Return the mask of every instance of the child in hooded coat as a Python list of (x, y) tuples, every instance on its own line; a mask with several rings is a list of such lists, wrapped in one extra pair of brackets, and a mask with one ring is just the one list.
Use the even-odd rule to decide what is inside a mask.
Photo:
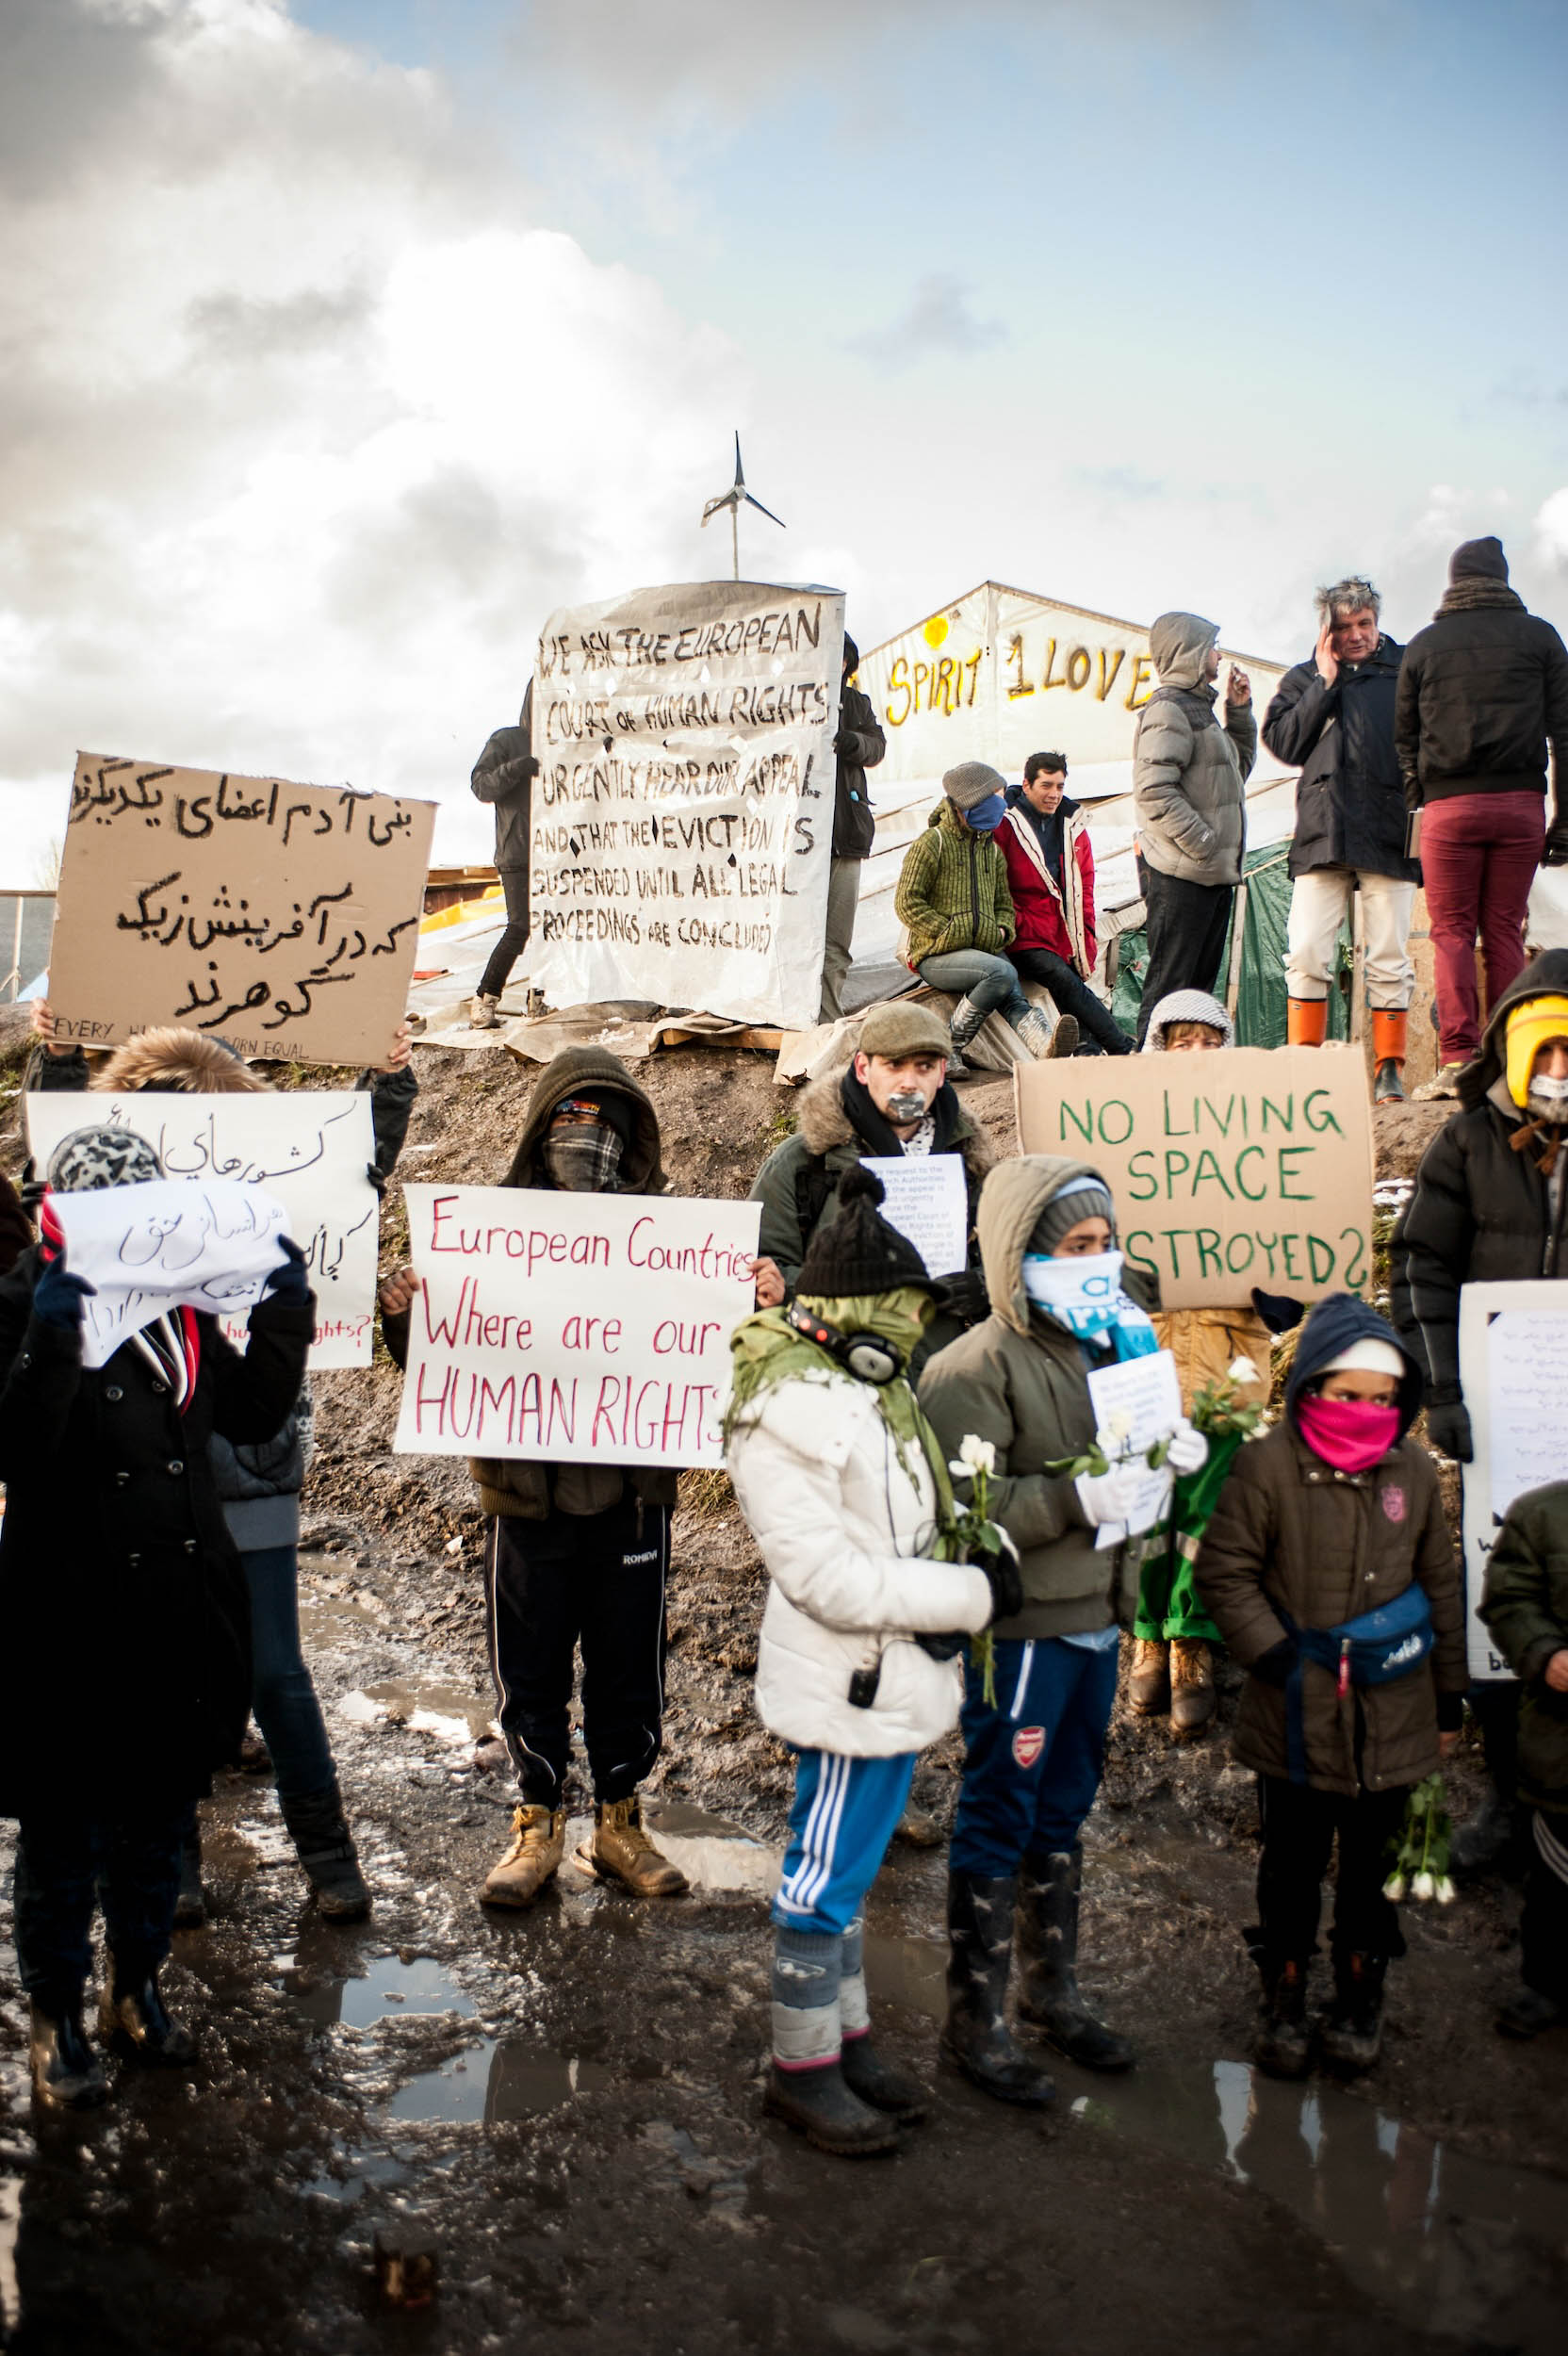
[[(1462, 1592), (1431, 1456), (1407, 1435), (1422, 1403), (1423, 1375), (1384, 1319), (1352, 1295), (1329, 1295), (1302, 1327), (1287, 1385), (1285, 1416), (1268, 1434), (1241, 1448), (1203, 1538), (1197, 1563), (1198, 1586), (1233, 1656), (1247, 1671), (1233, 1755), (1258, 1774), (1262, 1841), (1257, 1890), (1260, 1923), (1246, 1934), (1262, 1976), (1264, 2000), (1256, 2059), (1271, 2074), (1299, 2078), (1311, 2064), (1306, 1993), (1331, 1851), (1339, 1843), (1331, 1945), (1336, 1994), (1321, 2037), (1324, 2058), (1345, 2071), (1370, 2068), (1380, 2051), (1382, 1991), (1388, 1961), (1405, 1952), (1396, 1906), (1383, 1892), (1411, 1788), (1434, 1771), (1457, 1740), (1466, 1672)], [(1415, 1583), (1425, 1591), (1434, 1645), (1405, 1673), (1361, 1686), (1304, 1654), (1299, 1630), (1339, 1631), (1361, 1615), (1392, 1605)]]

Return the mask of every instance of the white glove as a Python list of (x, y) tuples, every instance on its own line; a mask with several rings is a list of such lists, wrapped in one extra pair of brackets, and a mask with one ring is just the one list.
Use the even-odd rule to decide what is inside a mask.
[(1206, 1437), (1184, 1417), (1179, 1421), (1169, 1444), (1167, 1461), (1173, 1473), (1178, 1476), (1189, 1476), (1200, 1471), (1208, 1460), (1209, 1448)]
[(1125, 1523), (1133, 1510), (1146, 1468), (1141, 1465), (1117, 1464), (1102, 1475), (1085, 1473), (1076, 1477), (1074, 1484), (1082, 1510), (1091, 1529)]

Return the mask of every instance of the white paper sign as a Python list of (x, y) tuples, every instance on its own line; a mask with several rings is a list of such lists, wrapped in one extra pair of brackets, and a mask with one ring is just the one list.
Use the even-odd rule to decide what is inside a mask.
[(1159, 1350), (1089, 1372), (1086, 1378), (1098, 1432), (1116, 1432), (1120, 1455), (1138, 1459), (1141, 1476), (1133, 1513), (1126, 1524), (1102, 1525), (1096, 1535), (1096, 1547), (1102, 1550), (1153, 1527), (1166, 1511), (1174, 1481), (1168, 1464), (1153, 1470), (1141, 1461), (1149, 1449), (1173, 1432), (1183, 1414), (1180, 1385), (1172, 1352)]
[[(351, 1090), (291, 1090), (273, 1093), (186, 1094), (177, 1092), (87, 1095), (65, 1091), (29, 1094), (25, 1101), (29, 1150), (40, 1176), (61, 1139), (87, 1125), (124, 1126), (148, 1140), (171, 1179), (204, 1182), (216, 1178), (264, 1187), (286, 1206), (286, 1232), (302, 1247), (317, 1305), (317, 1328), (308, 1361), (312, 1368), (368, 1364), (372, 1357), (380, 1201), (366, 1172), (374, 1149), (369, 1092)], [(226, 1338), (243, 1348), (246, 1315), (230, 1311), (221, 1320)]]
[(1467, 1610), (1467, 1644), (1470, 1674), (1478, 1681), (1507, 1678), (1511, 1673), (1477, 1612), (1483, 1595), (1487, 1563), (1502, 1520), (1516, 1498), (1529, 1489), (1568, 1479), (1568, 1287), (1557, 1280), (1468, 1284), (1461, 1289), (1459, 1335), (1461, 1385), (1471, 1420), (1474, 1459), (1462, 1471), (1462, 1531)]
[(885, 1188), (880, 1216), (914, 1244), (929, 1274), (936, 1278), (962, 1272), (967, 1264), (968, 1205), (963, 1158), (955, 1153), (919, 1156), (862, 1156), (863, 1166), (876, 1175)]
[(661, 586), (552, 614), (541, 638), (533, 686), (532, 750), (542, 765), (531, 794), (531, 979), (559, 1007), (607, 999), (648, 999), (760, 1023), (804, 1028), (817, 1021), (831, 848), (844, 599), (837, 590), (723, 581)]
[(729, 1334), (752, 1307), (760, 1205), (741, 1202), (563, 1193), (545, 1189), (458, 1187), (407, 1186), (411, 1258), (422, 1284), (411, 1314), (407, 1367), (395, 1448), (402, 1452), (676, 1467), (722, 1462), (720, 1402), (729, 1381)]
[(287, 1214), (280, 1201), (259, 1188), (219, 1180), (197, 1186), (164, 1180), (53, 1195), (49, 1200), (64, 1239), (65, 1267), (95, 1287), (83, 1303), (82, 1364), (92, 1370), (103, 1366), (121, 1346), (171, 1309), (187, 1306), (214, 1315), (250, 1309), (260, 1297), (268, 1276), (285, 1258), (279, 1244)]

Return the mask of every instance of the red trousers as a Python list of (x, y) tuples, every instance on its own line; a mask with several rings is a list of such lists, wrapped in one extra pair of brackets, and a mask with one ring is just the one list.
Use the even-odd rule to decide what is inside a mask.
[(1458, 795), (1428, 802), (1422, 811), (1421, 856), (1434, 957), (1442, 1065), (1468, 1061), (1479, 1049), (1480, 1026), (1474, 950), (1479, 937), (1489, 1011), (1526, 962), (1523, 937), (1528, 894), (1544, 842), (1544, 798), (1533, 791)]

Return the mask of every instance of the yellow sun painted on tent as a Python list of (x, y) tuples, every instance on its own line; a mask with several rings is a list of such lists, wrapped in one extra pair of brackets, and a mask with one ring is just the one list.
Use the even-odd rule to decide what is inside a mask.
[(934, 649), (942, 646), (948, 634), (949, 625), (945, 617), (936, 616), (923, 623), (923, 634), (926, 644)]

